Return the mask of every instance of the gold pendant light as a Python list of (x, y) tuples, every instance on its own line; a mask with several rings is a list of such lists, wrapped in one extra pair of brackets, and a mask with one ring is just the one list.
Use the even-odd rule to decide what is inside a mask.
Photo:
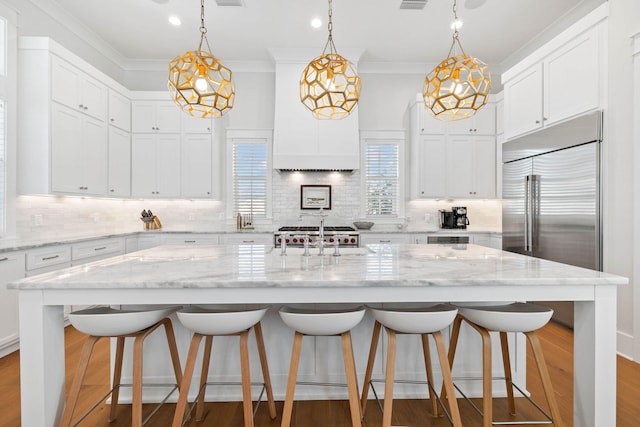
[(312, 60), (304, 70), (300, 82), (300, 100), (313, 114), (316, 119), (338, 120), (347, 117), (355, 108), (359, 100), (361, 88), (361, 81), (352, 63), (337, 53), (332, 36), (332, 0), (329, 1), (328, 39), (323, 51), (322, 55)]
[[(458, 18), (456, 0), (454, 0), (453, 6), (454, 22), (452, 26), (454, 31), (452, 44), (449, 51), (448, 57), (437, 66), (426, 76), (423, 94), (425, 105), (430, 112), (437, 118), (444, 121), (453, 121), (468, 118), (474, 115), (478, 109), (486, 104), (491, 88), (491, 78), (488, 66), (476, 58), (466, 55), (458, 38), (458, 32), (461, 22)], [(456, 52), (459, 47), (460, 53)]]
[[(234, 103), (235, 92), (231, 70), (222, 64), (219, 59), (213, 56), (206, 35), (207, 30), (204, 24), (204, 0), (201, 0), (201, 24), (200, 28), (201, 36), (197, 51), (190, 51), (181, 56), (177, 57), (170, 62), (168, 85), (172, 97), (175, 103), (192, 116), (202, 118), (217, 118), (224, 114), (232, 108)], [(207, 51), (202, 50), (203, 42), (206, 42)]]

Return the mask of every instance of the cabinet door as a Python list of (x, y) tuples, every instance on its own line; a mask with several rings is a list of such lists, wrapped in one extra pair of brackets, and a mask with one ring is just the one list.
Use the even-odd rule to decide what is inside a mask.
[(152, 134), (142, 134), (136, 135), (134, 134), (132, 138), (131, 157), (132, 172), (131, 181), (131, 192), (133, 197), (142, 197), (144, 198), (155, 197), (156, 187), (156, 154), (155, 143), (156, 135)]
[(422, 137), (417, 148), (418, 162), (418, 176), (417, 197), (424, 198), (437, 198), (446, 196), (446, 176), (447, 166), (446, 162), (447, 154), (445, 136), (432, 135)]
[(475, 135), (495, 135), (496, 131), (496, 103), (487, 103), (486, 105), (479, 109), (473, 117), (474, 122), (473, 133)]
[(474, 175), (473, 198), (496, 198), (496, 139), (492, 136), (478, 136), (473, 138), (474, 152)]
[(105, 122), (88, 117), (83, 117), (82, 124), (82, 138), (80, 142), (82, 149), (82, 165), (78, 168), (82, 170), (82, 185), (84, 188), (84, 193), (94, 195), (107, 195), (108, 167), (107, 168), (108, 159), (107, 131)]
[(96, 79), (83, 74), (81, 77), (81, 92), (83, 109), (84, 113), (98, 120), (105, 121), (107, 114), (107, 87)]
[(131, 124), (132, 132), (137, 133), (143, 133), (154, 132), (156, 129), (155, 104), (153, 101), (134, 101), (131, 105)]
[(157, 135), (156, 174), (156, 196), (163, 198), (180, 196), (181, 184), (181, 164), (180, 135)]
[(426, 107), (423, 102), (416, 104), (416, 108), (418, 109), (419, 125), (419, 130), (421, 134), (443, 134), (445, 131), (445, 122), (438, 119), (433, 116), (428, 112)]
[(411, 235), (399, 233), (395, 234), (396, 233), (374, 234), (364, 233), (360, 235), (360, 241), (361, 245), (376, 244), (401, 244), (410, 243), (411, 239)]
[(474, 164), (475, 160), (474, 155), (474, 137), (469, 137), (461, 136), (459, 137), (449, 137), (447, 140), (447, 157), (446, 161), (447, 169), (447, 196), (455, 198), (467, 198), (474, 197)]
[(599, 104), (600, 80), (600, 65), (598, 29), (595, 28), (581, 35), (552, 54), (544, 62), (544, 124), (548, 125), (577, 114), (598, 108)]
[(108, 186), (109, 188), (108, 195), (116, 197), (129, 197), (131, 193), (131, 137), (129, 133), (117, 128), (113, 126), (109, 126), (108, 153)]
[(85, 188), (82, 182), (83, 158), (83, 150), (81, 145), (82, 137), (82, 113), (67, 107), (53, 104), (51, 118), (51, 190), (55, 192), (81, 194)]
[(83, 108), (82, 104), (81, 87), (80, 83), (82, 72), (76, 67), (56, 56), (51, 56), (51, 99), (69, 107), (74, 110), (79, 111)]
[(502, 100), (496, 103), (495, 113), (496, 115), (496, 134), (503, 134), (504, 132), (504, 101)]
[(504, 95), (505, 121), (504, 125), (506, 138), (508, 139), (519, 135), (542, 127), (542, 111), (543, 107), (542, 98), (543, 91), (542, 82), (542, 64), (537, 64), (511, 80), (505, 83)]
[(182, 196), (192, 198), (208, 198), (212, 196), (212, 139), (210, 135), (202, 134), (191, 134), (183, 137), (182, 146), (182, 178), (181, 182), (182, 186)]
[[(474, 134), (475, 126), (474, 116), (464, 119), (447, 122), (446, 125), (447, 133), (451, 135), (470, 135)], [(477, 111), (476, 115), (480, 113)]]
[(18, 348), (19, 340), (18, 305), (18, 291), (15, 289), (7, 289), (8, 283), (25, 277), (25, 258), (24, 253), (6, 253), (0, 255), (0, 348), (0, 357), (2, 357)]
[(171, 101), (156, 101), (156, 123), (157, 131), (163, 133), (179, 133), (181, 130), (181, 121), (183, 115), (188, 115), (180, 109), (176, 104)]
[(131, 103), (126, 97), (110, 89), (109, 94), (108, 110), (109, 108), (109, 124), (117, 127), (128, 132), (131, 130)]
[(213, 130), (213, 119), (207, 119), (194, 117), (188, 114), (184, 113), (182, 116), (182, 120), (183, 130), (186, 133), (200, 133), (211, 134)]

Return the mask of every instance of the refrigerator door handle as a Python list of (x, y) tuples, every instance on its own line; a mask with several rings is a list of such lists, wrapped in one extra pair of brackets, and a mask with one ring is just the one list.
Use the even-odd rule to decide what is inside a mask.
[(530, 220), (530, 229), (529, 227), (530, 234), (529, 238), (530, 250), (532, 253), (538, 251), (539, 242), (539, 226), (540, 192), (540, 175), (531, 175), (530, 184), (530, 197), (531, 201)]
[(524, 177), (524, 213), (525, 219), (524, 223), (525, 227), (524, 234), (524, 249), (527, 253), (531, 251), (530, 243), (531, 243), (531, 196), (530, 192), (531, 188), (531, 181), (532, 175), (528, 175)]

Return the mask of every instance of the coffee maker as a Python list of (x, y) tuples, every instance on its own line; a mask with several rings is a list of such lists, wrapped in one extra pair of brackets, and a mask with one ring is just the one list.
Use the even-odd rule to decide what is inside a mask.
[(440, 210), (440, 227), (444, 229), (466, 229), (466, 226), (469, 225), (469, 220), (467, 216), (467, 207), (452, 207), (451, 211)]

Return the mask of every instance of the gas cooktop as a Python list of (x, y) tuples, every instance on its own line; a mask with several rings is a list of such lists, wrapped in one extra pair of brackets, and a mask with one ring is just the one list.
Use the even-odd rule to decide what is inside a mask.
[[(283, 232), (319, 232), (319, 226), (283, 226), (278, 229), (278, 231)], [(325, 232), (351, 232), (355, 231), (355, 228), (348, 226), (325, 226), (324, 229)]]

